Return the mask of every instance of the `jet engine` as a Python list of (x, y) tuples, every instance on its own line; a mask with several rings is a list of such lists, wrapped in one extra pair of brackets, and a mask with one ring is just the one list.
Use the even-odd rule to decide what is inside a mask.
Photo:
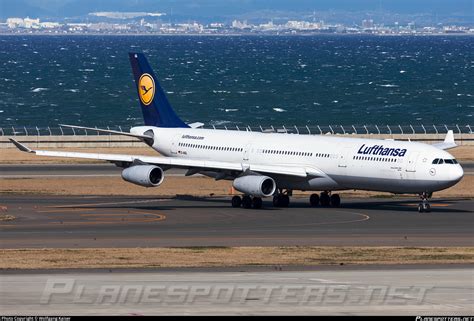
[(257, 197), (267, 197), (273, 195), (276, 189), (276, 183), (271, 177), (259, 175), (249, 175), (236, 178), (233, 182), (233, 187), (239, 191), (252, 196)]
[(158, 186), (162, 183), (164, 178), (164, 174), (163, 170), (159, 167), (154, 165), (136, 165), (124, 169), (122, 172), (122, 177), (124, 180), (134, 184), (146, 187), (154, 187)]

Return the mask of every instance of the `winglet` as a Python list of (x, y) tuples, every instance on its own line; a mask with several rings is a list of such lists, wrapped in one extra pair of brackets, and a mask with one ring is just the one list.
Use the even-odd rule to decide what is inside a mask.
[(23, 144), (22, 144), (15, 140), (11, 138), (8, 139), (21, 151), (23, 152), (34, 153), (35, 153), (35, 151), (30, 149), (30, 148)]
[(445, 150), (457, 147), (457, 145), (455, 142), (454, 138), (454, 134), (453, 130), (448, 130), (448, 131), (444, 140), (442, 143), (437, 143), (432, 145), (436, 147), (438, 147), (437, 148)]

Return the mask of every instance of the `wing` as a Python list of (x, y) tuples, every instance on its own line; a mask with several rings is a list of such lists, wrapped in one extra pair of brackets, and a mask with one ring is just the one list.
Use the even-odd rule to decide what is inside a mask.
[(455, 143), (453, 130), (449, 130), (447, 133), (445, 138), (443, 142), (441, 143), (436, 143), (432, 145), (435, 146), (437, 148), (445, 150), (457, 147), (457, 144)]
[(307, 166), (287, 166), (286, 164), (276, 165), (269, 165), (247, 164), (236, 162), (229, 162), (195, 159), (171, 157), (159, 156), (112, 154), (86, 153), (39, 150), (33, 150), (10, 137), (10, 141), (20, 150), (24, 152), (35, 153), (36, 155), (43, 156), (90, 159), (101, 160), (111, 162), (119, 165), (130, 164), (136, 162), (140, 162), (162, 166), (166, 168), (182, 168), (217, 171), (233, 171), (238, 173), (243, 172), (248, 170), (254, 172), (269, 174), (302, 177), (310, 176), (315, 177), (319, 176), (323, 177), (327, 176), (323, 172), (316, 168)]

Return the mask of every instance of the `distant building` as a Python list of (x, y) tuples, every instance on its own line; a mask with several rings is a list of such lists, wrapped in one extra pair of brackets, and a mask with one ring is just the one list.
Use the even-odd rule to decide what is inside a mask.
[(210, 23), (209, 27), (210, 26), (212, 28), (224, 28), (224, 24), (222, 23)]
[(40, 28), (40, 22), (39, 18), (35, 19), (31, 19), (28, 17), (24, 19), (24, 22), (25, 28), (29, 29), (33, 28), (36, 29)]
[(273, 21), (269, 21), (268, 23), (261, 24), (259, 25), (259, 29), (263, 31), (270, 31), (277, 30), (279, 26), (274, 24)]
[(41, 22), (40, 25), (41, 28), (48, 29), (52, 29), (61, 27), (61, 24), (60, 24), (56, 22)]
[(363, 20), (362, 21), (362, 28), (365, 29), (374, 29), (374, 21), (371, 19), (365, 19)]
[(24, 18), (8, 18), (7, 20), (7, 24), (8, 28), (13, 29), (20, 28), (33, 29), (37, 29), (41, 28), (40, 20), (38, 19), (32, 19), (28, 17)]
[(285, 28), (295, 30), (318, 30), (323, 28), (324, 24), (321, 20), (321, 22), (317, 22), (297, 21), (288, 21), (284, 26)]
[(248, 25), (246, 21), (241, 22), (237, 20), (234, 20), (232, 23), (232, 28), (239, 29), (249, 29), (251, 26)]
[(8, 28), (12, 29), (19, 28), (23, 28), (24, 26), (24, 20), (21, 18), (8, 18), (6, 22), (8, 27)]
[(200, 33), (203, 32), (204, 28), (204, 26), (195, 22), (191, 23), (187, 23), (177, 24), (175, 25), (179, 28), (177, 29), (180, 30), (184, 32), (196, 32)]

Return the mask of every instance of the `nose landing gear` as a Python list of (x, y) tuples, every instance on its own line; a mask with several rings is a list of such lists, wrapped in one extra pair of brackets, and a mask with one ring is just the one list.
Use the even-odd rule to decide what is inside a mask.
[(431, 207), (428, 201), (432, 194), (430, 193), (424, 192), (420, 194), (419, 195), (422, 201), (418, 206), (418, 212), (421, 213), (425, 212), (427, 213), (431, 212)]

